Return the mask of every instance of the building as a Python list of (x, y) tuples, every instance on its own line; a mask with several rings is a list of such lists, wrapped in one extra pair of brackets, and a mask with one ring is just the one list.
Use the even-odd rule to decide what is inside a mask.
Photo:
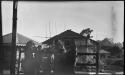
[[(86, 66), (86, 68), (89, 69), (87, 66), (88, 65), (89, 67), (91, 63), (94, 66), (96, 66), (96, 58), (95, 60), (97, 48), (98, 43), (95, 41), (89, 38), (87, 37), (89, 36), (84, 36), (81, 34), (75, 32), (71, 30), (67, 30), (63, 32), (43, 42), (42, 44), (44, 44), (52, 50), (54, 51), (55, 47), (57, 51), (63, 50), (61, 51), (67, 54), (67, 56), (65, 62), (69, 63), (70, 65), (74, 65), (74, 67), (78, 68), (82, 66)], [(68, 62), (69, 61), (71, 62)]]
[[(20, 62), (24, 57), (24, 53), (23, 52), (27, 42), (31, 40), (35, 43), (36, 47), (39, 43), (21, 34), (17, 33), (16, 36), (16, 43), (17, 53), (16, 51), (17, 55), (16, 53), (17, 57), (15, 58), (17, 58), (16, 62), (17, 60), (16, 64), (18, 64), (16, 66), (18, 67), (21, 63)], [(3, 44), (4, 58), (4, 66), (3, 64), (5, 70), (6, 68), (7, 70), (10, 69), (11, 61), (12, 48), (11, 47), (12, 37), (12, 33), (10, 33), (3, 36)]]

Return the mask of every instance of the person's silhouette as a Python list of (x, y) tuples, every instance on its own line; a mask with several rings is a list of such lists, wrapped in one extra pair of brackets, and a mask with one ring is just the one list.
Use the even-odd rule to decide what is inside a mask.
[(35, 65), (35, 62), (33, 56), (34, 51), (36, 51), (35, 44), (34, 45), (33, 41), (28, 41), (26, 45), (25, 52), (25, 57), (23, 65), (24, 69), (24, 75), (34, 75), (35, 73), (35, 67), (34, 69)]

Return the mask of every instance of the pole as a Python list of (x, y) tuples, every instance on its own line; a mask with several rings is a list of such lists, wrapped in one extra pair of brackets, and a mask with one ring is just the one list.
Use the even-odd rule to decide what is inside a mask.
[(11, 60), (11, 67), (10, 71), (11, 75), (15, 75), (15, 71), (16, 57), (16, 39), (17, 25), (17, 0), (13, 0), (13, 20), (12, 33), (12, 47)]
[(4, 53), (3, 49), (3, 45), (2, 47), (3, 42), (2, 29), (2, 9), (1, 0), (0, 1), (0, 74), (2, 74), (3, 68), (3, 57), (4, 59), (3, 54), (4, 54), (3, 51)]
[(98, 75), (99, 71), (99, 53), (100, 45), (98, 43), (97, 47), (96, 58), (96, 75)]

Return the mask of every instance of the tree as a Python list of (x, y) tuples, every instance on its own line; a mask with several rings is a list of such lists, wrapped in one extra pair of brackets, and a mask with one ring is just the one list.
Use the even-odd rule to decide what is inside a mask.
[(116, 43), (114, 43), (112, 38), (105, 38), (102, 40), (101, 40), (96, 41), (100, 44), (101, 48), (102, 49), (103, 49), (110, 52), (111, 54), (111, 56), (117, 56), (118, 54), (118, 56), (122, 53), (122, 49), (123, 47), (121, 43), (120, 42)]
[(86, 37), (91, 38), (93, 36), (90, 36), (93, 31), (92, 29), (88, 28), (87, 29), (83, 29), (81, 33), (80, 34)]
[(114, 44), (112, 38), (104, 38), (100, 43), (101, 46), (113, 46)]
[(110, 50), (107, 51), (110, 51), (112, 56), (119, 56), (121, 54), (122, 50), (117, 46), (114, 46), (108, 49)]
[(118, 46), (121, 50), (123, 47), (122, 43), (118, 42), (119, 43), (115, 43), (115, 46)]

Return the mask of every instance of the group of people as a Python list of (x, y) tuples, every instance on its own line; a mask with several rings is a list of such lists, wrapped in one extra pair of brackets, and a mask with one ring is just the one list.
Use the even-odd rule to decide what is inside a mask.
[(23, 65), (24, 75), (40, 75), (40, 70), (44, 70), (44, 72), (49, 71), (50, 71), (50, 67), (51, 63), (50, 65), (51, 61), (50, 63), (51, 54), (50, 53), (52, 52), (46, 52), (48, 51), (43, 49), (42, 51), (40, 44), (37, 48), (35, 45), (32, 41), (28, 41), (30, 42), (27, 42), (25, 49), (24, 55), (25, 53), (25, 58), (23, 62)]
[[(65, 54), (64, 50), (60, 49), (62, 48), (57, 48), (57, 46), (56, 46), (52, 48), (46, 48), (42, 49), (41, 46), (36, 47), (34, 43), (32, 41), (28, 41), (30, 42), (27, 42), (25, 50), (25, 58), (23, 63), (24, 75), (48, 75), (52, 74), (57, 75), (73, 75), (74, 70), (73, 66), (74, 67), (75, 52), (73, 50), (71, 51), (67, 51)], [(71, 48), (73, 48), (72, 46)]]

